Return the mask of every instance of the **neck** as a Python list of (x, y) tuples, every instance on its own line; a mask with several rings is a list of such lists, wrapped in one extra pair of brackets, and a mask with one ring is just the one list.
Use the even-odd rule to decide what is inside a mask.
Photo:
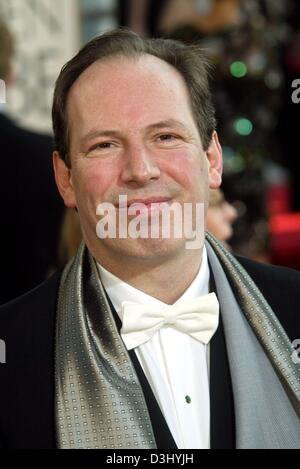
[(154, 262), (145, 262), (141, 260), (134, 260), (130, 257), (126, 259), (122, 258), (122, 263), (119, 256), (115, 261), (111, 255), (108, 260), (106, 257), (96, 255), (90, 250), (94, 258), (107, 270), (123, 281), (151, 296), (167, 304), (173, 304), (188, 288), (198, 273), (201, 265), (203, 249), (195, 251), (195, 250), (186, 251), (178, 256)]

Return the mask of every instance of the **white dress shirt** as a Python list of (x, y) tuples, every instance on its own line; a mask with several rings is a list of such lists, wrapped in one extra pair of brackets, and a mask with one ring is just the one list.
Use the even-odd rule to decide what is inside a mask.
[[(210, 449), (210, 407), (209, 384), (209, 347), (170, 326), (164, 326), (146, 343), (135, 348), (135, 352), (159, 405), (178, 448), (183, 449)], [(122, 281), (98, 264), (101, 280), (116, 311), (122, 322), (122, 301), (128, 301), (150, 305), (164, 305), (166, 304)], [(176, 303), (196, 298), (209, 292), (209, 270), (206, 249), (204, 245), (201, 267), (196, 277), (188, 288)]]

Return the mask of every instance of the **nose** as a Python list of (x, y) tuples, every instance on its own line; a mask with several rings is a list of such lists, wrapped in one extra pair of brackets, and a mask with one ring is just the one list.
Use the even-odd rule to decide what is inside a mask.
[(153, 180), (157, 180), (160, 176), (160, 171), (159, 167), (153, 158), (150, 154), (150, 150), (142, 146), (135, 146), (127, 149), (125, 157), (125, 161), (121, 176), (123, 183), (128, 184), (142, 186)]

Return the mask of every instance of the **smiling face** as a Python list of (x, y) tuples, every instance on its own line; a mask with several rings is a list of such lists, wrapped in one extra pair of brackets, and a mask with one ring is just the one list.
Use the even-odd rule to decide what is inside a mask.
[(221, 181), (221, 150), (215, 133), (208, 151), (204, 152), (198, 130), (191, 109), (189, 96), (184, 80), (176, 70), (164, 61), (149, 55), (133, 59), (116, 57), (96, 62), (83, 72), (71, 88), (68, 99), (68, 118), (70, 133), (70, 157), (72, 168), (68, 169), (57, 153), (54, 154), (54, 165), (57, 184), (67, 207), (77, 207), (79, 213), (83, 235), (90, 252), (100, 262), (108, 258), (149, 260), (178, 255), (185, 247), (184, 239), (99, 239), (95, 231), (99, 217), (95, 214), (99, 203), (107, 202), (117, 205), (119, 195), (127, 195), (129, 201), (154, 202), (158, 200), (183, 203), (203, 203), (207, 206), (209, 187), (217, 188)]

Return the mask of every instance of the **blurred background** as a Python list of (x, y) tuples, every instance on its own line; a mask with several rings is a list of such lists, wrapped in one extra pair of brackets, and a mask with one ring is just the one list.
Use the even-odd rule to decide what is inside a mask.
[[(11, 50), (11, 67), (1, 79), (6, 81), (6, 104), (0, 104), (0, 115), (14, 124), (14, 133), (0, 128), (1, 143), (9, 140), (9, 134), (13, 140), (22, 142), (12, 157), (12, 146), (0, 145), (1, 161), (9, 161), (11, 175), (2, 170), (0, 201), (3, 224), (2, 233), (2, 246), (9, 254), (0, 269), (2, 281), (19, 277), (18, 287), (0, 296), (2, 303), (34, 286), (63, 264), (73, 255), (81, 236), (76, 213), (65, 211), (56, 193), (53, 179), (49, 179), (51, 156), (49, 144), (51, 137), (51, 104), (54, 82), (63, 64), (86, 42), (97, 34), (118, 26), (127, 26), (142, 35), (180, 39), (190, 43), (199, 41), (213, 60), (212, 89), (217, 112), (218, 130), (224, 153), (224, 176), (222, 191), (212, 192), (209, 227), (233, 252), (259, 260), (300, 269), (300, 170), (299, 145), (300, 123), (300, 23), (300, 2), (295, 0), (5, 0), (0, 0), (0, 19), (5, 22), (13, 39)], [(37, 137), (44, 141), (39, 153), (44, 162), (42, 170), (37, 163), (28, 164), (38, 144), (27, 142)], [(19, 171), (20, 180), (29, 172), (30, 186), (23, 187), (18, 181), (16, 172), (20, 159), (26, 162)], [(43, 231), (48, 233), (48, 238), (41, 235), (41, 228), (37, 226), (46, 201), (50, 210), (42, 223)], [(20, 252), (14, 261), (11, 254), (16, 243), (28, 256), (20, 261)], [(5, 182), (11, 177), (20, 190), (12, 195)], [(5, 42), (0, 30), (0, 65)], [(10, 219), (5, 211), (8, 199), (10, 204)], [(27, 230), (27, 239), (22, 235)]]

